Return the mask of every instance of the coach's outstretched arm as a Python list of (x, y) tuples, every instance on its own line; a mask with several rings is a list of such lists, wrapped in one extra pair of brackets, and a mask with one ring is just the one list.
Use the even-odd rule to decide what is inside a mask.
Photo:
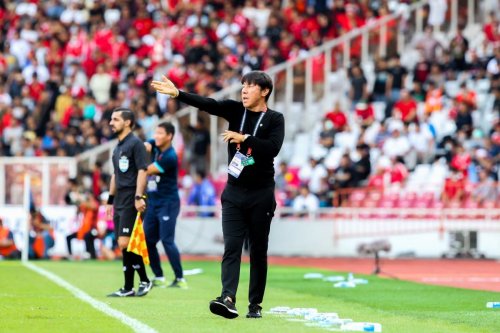
[(216, 100), (212, 98), (202, 96), (193, 93), (181, 92), (166, 76), (162, 76), (162, 81), (152, 81), (150, 86), (159, 93), (165, 94), (170, 96), (173, 98), (179, 98), (180, 101), (194, 107), (213, 115), (221, 117), (229, 121), (235, 116), (234, 108), (238, 106), (239, 102), (228, 100)]

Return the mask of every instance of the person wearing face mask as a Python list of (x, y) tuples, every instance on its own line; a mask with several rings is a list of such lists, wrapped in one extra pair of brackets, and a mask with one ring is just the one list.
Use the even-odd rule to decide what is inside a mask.
[(224, 254), (222, 260), (222, 291), (220, 296), (210, 302), (210, 312), (229, 319), (237, 318), (238, 314), (235, 304), (240, 272), (242, 248), (245, 236), (248, 235), (250, 247), (250, 276), (248, 318), (261, 318), (262, 303), (267, 279), (267, 255), (269, 234), (271, 222), (276, 206), (274, 194), (274, 158), (278, 155), (284, 139), (285, 125), (283, 114), (268, 108), (267, 102), (273, 89), (273, 84), (270, 76), (261, 71), (252, 71), (242, 76), (241, 102), (233, 100), (216, 100), (181, 91), (165, 76), (162, 81), (154, 81), (150, 84), (157, 92), (168, 95), (190, 105), (227, 120), (230, 126), (221, 135), (228, 144), (228, 181), (221, 196), (222, 210), (222, 224), (224, 243)]

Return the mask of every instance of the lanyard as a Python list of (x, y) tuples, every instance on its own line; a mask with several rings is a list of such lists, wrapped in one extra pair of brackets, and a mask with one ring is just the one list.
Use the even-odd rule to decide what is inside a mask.
[[(255, 136), (259, 127), (260, 124), (267, 110), (267, 106), (264, 111), (262, 111), (255, 125), (252, 136)], [(245, 107), (245, 109), (240, 126), (240, 131), (239, 129), (240, 134), (243, 134), (243, 130), (246, 119), (247, 114), (247, 110)], [(252, 151), (252, 148), (248, 147), (246, 156), (250, 156)], [(240, 143), (238, 143), (236, 149), (238, 152), (240, 149)]]

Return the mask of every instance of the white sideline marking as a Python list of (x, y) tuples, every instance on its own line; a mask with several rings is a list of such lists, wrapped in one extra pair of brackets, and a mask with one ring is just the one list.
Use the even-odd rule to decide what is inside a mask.
[(138, 320), (128, 316), (122, 312), (112, 308), (105, 303), (95, 299), (83, 291), (53, 273), (52, 273), (29, 262), (24, 262), (23, 265), (43, 276), (72, 293), (75, 297), (89, 304), (93, 307), (109, 316), (117, 319), (122, 323), (130, 327), (134, 332), (147, 333), (157, 333), (159, 332), (143, 323)]

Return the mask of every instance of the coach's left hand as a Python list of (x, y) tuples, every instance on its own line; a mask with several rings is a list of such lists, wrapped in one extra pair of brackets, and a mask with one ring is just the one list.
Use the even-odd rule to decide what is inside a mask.
[(146, 203), (144, 199), (140, 199), (142, 200), (136, 200), (135, 203), (135, 207), (138, 212), (144, 212), (146, 208)]

